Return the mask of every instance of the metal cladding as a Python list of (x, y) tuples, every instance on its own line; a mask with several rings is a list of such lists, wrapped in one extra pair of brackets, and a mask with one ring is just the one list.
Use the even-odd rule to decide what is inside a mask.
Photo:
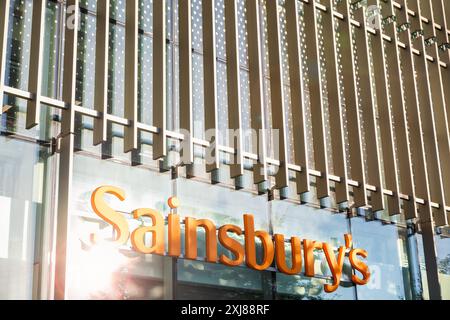
[[(93, 118), (94, 144), (111, 144), (111, 125), (124, 127), (124, 152), (135, 154), (142, 144), (142, 133), (152, 133), (153, 159), (166, 161), (168, 154), (168, 139), (177, 140), (181, 147), (181, 165), (192, 166), (197, 146), (211, 155), (205, 171), (213, 174), (226, 163), (237, 186), (248, 168), (260, 192), (293, 188), (298, 195), (313, 191), (319, 199), (333, 197), (336, 203), (348, 203), (351, 208), (369, 208), (440, 226), (448, 225), (450, 198), (450, 141), (449, 137), (450, 89), (450, 4), (443, 0), (411, 1), (381, 1), (285, 0), (272, 1), (244, 0), (203, 0), (200, 7), (202, 46), (201, 53), (193, 44), (193, 14), (191, 1), (179, 1), (178, 14), (170, 17), (178, 20), (177, 40), (177, 80), (169, 82), (169, 73), (175, 71), (167, 67), (167, 33), (165, 21), (168, 17), (166, 1), (153, 1), (152, 50), (152, 100), (139, 103), (140, 78), (139, 73), (139, 1), (127, 1), (125, 22), (124, 116), (113, 115), (108, 105), (109, 0), (97, 1), (97, 17), (95, 47), (95, 107), (90, 109), (75, 101), (77, 46), (77, 29), (65, 27), (64, 46), (65, 50), (62, 92), (56, 100), (41, 94), (45, 25), (45, 1), (37, 0), (33, 4), (28, 91), (6, 86), (5, 81), (9, 1), (2, 1), (0, 21), (0, 100), (5, 95), (27, 99), (26, 127), (30, 129), (40, 124), (40, 109), (47, 106), (62, 109), (61, 138), (77, 135), (76, 116)], [(203, 121), (204, 138), (194, 137), (194, 93), (193, 83), (194, 53), (202, 55)], [(66, 14), (79, 15), (78, 1), (66, 1)], [(154, 123), (143, 123), (140, 116), (147, 105)], [(246, 132), (250, 128), (258, 137), (248, 149)], [(177, 112), (176, 125), (168, 127), (168, 112)], [(168, 87), (177, 85), (168, 108)], [(228, 129), (226, 142), (219, 140), (223, 126)], [(226, 65), (225, 76), (218, 77), (219, 63)], [(218, 36), (225, 45), (219, 55)], [(222, 103), (227, 107), (223, 114), (218, 111)], [(222, 31), (218, 30), (219, 6)], [(221, 91), (226, 91), (226, 97), (219, 102)], [(67, 141), (67, 148), (72, 148), (73, 141)], [(246, 28), (244, 37), (239, 28)], [(247, 63), (240, 61), (244, 54)]]

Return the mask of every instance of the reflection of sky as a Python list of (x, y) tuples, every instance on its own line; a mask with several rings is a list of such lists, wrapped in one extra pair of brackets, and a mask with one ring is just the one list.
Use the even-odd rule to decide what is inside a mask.
[(436, 246), (438, 258), (438, 260), (442, 260), (450, 256), (450, 238), (446, 238), (436, 237)]
[(405, 295), (402, 268), (401, 256), (403, 253), (397, 227), (392, 225), (384, 225), (378, 221), (368, 222), (363, 218), (358, 217), (351, 220), (352, 230), (354, 245), (356, 247), (365, 249), (368, 253), (367, 261), (372, 274), (371, 280), (367, 286), (358, 286), (358, 297), (362, 299), (404, 299)]
[(171, 194), (169, 175), (161, 175), (155, 172), (123, 165), (108, 161), (103, 161), (99, 163), (100, 160), (89, 157), (75, 155), (74, 168), (74, 173), (73, 192), (76, 205), (74, 209), (79, 215), (90, 211), (94, 216), (90, 203), (90, 197), (93, 191), (98, 187), (104, 185), (110, 185), (121, 188), (125, 191), (126, 198), (125, 201), (121, 201), (114, 196), (106, 195), (105, 197), (114, 209), (119, 211), (128, 212), (138, 208), (152, 208), (161, 211), (167, 210), (166, 202)]
[(284, 234), (286, 238), (296, 236), (305, 239), (327, 242), (334, 245), (338, 244), (345, 245), (344, 234), (348, 233), (347, 222), (344, 214), (333, 214), (329, 211), (319, 209), (303, 205), (299, 205), (281, 201), (273, 201), (272, 208), (272, 220), (274, 233)]
[(227, 188), (212, 185), (205, 183), (188, 180), (180, 179), (177, 184), (178, 190), (178, 197), (180, 200), (180, 208), (178, 212), (182, 217), (189, 216), (199, 218), (207, 218), (212, 220), (218, 226), (230, 223), (243, 227), (243, 214), (248, 213), (253, 214), (255, 222), (255, 228), (268, 231), (267, 200), (266, 196), (257, 196), (241, 191), (237, 191)]
[[(112, 235), (112, 226), (99, 230), (101, 220), (92, 210), (90, 200), (92, 192), (98, 187), (104, 185), (110, 185), (122, 188), (125, 192), (126, 197), (123, 202), (111, 195), (105, 195), (106, 201), (116, 210), (130, 213), (133, 209), (142, 208), (153, 208), (163, 213), (167, 211), (166, 201), (171, 195), (171, 185), (169, 176), (148, 170), (131, 167), (124, 165), (75, 154), (72, 196), (72, 207), (70, 223), (70, 234), (68, 256), (68, 285), (70, 298), (84, 299), (89, 297), (93, 293), (86, 289), (90, 278), (92, 283), (91, 290), (110, 290), (108, 284), (113, 272), (119, 272), (123, 269), (130, 275), (154, 279), (162, 278), (163, 272), (163, 258), (155, 255), (146, 255), (136, 254), (129, 257), (121, 255), (115, 250), (110, 256), (100, 257), (99, 263), (97, 254), (81, 249), (80, 240), (89, 243), (88, 238), (90, 233), (97, 233), (100, 238), (107, 238)], [(126, 217), (131, 231), (135, 229), (139, 224), (137, 220), (132, 220), (130, 215)], [(109, 276), (98, 267), (92, 266), (104, 262), (108, 266)], [(102, 279), (102, 273), (104, 280), (102, 284), (97, 283), (98, 279)]]

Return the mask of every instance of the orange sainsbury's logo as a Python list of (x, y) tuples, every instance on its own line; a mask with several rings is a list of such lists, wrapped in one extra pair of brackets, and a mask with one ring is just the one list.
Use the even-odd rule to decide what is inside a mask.
[[(243, 214), (244, 230), (238, 226), (230, 224), (224, 225), (217, 229), (216, 225), (210, 220), (187, 217), (184, 221), (185, 229), (184, 241), (185, 245), (184, 259), (197, 259), (197, 234), (198, 228), (204, 228), (206, 239), (206, 261), (213, 263), (219, 262), (227, 266), (238, 266), (244, 263), (250, 268), (257, 270), (265, 270), (271, 266), (275, 259), (276, 267), (280, 272), (290, 275), (300, 274), (304, 262), (305, 276), (314, 277), (314, 250), (323, 250), (333, 279), (332, 284), (324, 284), (324, 290), (329, 293), (334, 292), (338, 287), (341, 280), (344, 261), (347, 255), (351, 265), (360, 275), (353, 274), (350, 280), (357, 285), (364, 285), (368, 283), (370, 276), (368, 266), (359, 258), (367, 258), (368, 254), (365, 250), (352, 247), (352, 237), (349, 233), (344, 235), (345, 245), (338, 248), (337, 253), (329, 243), (291, 237), (291, 262), (289, 266), (286, 262), (285, 241), (284, 235), (276, 234), (272, 237), (268, 232), (261, 230), (255, 230), (253, 214)], [(124, 216), (108, 206), (104, 198), (105, 193), (113, 195), (121, 201), (125, 201), (125, 193), (122, 189), (112, 186), (101, 186), (92, 193), (91, 204), (95, 213), (114, 228), (116, 236), (112, 243), (118, 246), (126, 244), (130, 238), (133, 249), (137, 252), (144, 254), (150, 254), (165, 255), (165, 220), (162, 214), (153, 209), (145, 208), (136, 209), (132, 212), (134, 220), (145, 216), (153, 222), (151, 226), (142, 225), (138, 227), (130, 233), (128, 224)], [(174, 257), (181, 257), (181, 230), (180, 215), (171, 212), (168, 216), (168, 250), (167, 255)], [(261, 241), (263, 254), (261, 261), (257, 261), (256, 252), (256, 237)], [(217, 248), (219, 243), (233, 254), (233, 259), (223, 254), (218, 256)], [(181, 204), (175, 196), (168, 200), (169, 208), (176, 209)], [(244, 245), (231, 237), (230, 233), (240, 236), (244, 236)], [(145, 243), (145, 236), (148, 232), (152, 234), (151, 247)], [(90, 240), (94, 244), (101, 240), (93, 233)]]

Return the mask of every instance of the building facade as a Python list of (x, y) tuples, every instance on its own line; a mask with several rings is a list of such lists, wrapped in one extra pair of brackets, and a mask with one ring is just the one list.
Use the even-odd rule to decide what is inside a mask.
[[(450, 4), (443, 0), (351, 1), (339, 0), (0, 0), (0, 172), (0, 299), (395, 299), (450, 299), (450, 160), (449, 122), (450, 118)], [(354, 247), (365, 248), (371, 277), (362, 287), (351, 282), (353, 268), (345, 259), (339, 288), (328, 294), (323, 287), (333, 279), (323, 250), (314, 251), (314, 277), (306, 276), (304, 270), (292, 276), (281, 273), (275, 263), (261, 272), (242, 265), (230, 267), (205, 261), (207, 236), (198, 228), (198, 259), (135, 252), (129, 242), (119, 247), (94, 245), (89, 236), (116, 237), (117, 230), (94, 212), (90, 198), (96, 187), (107, 185), (119, 187), (127, 194), (124, 200), (108, 197), (108, 203), (126, 220), (131, 229), (152, 224), (146, 219), (133, 219), (132, 210), (151, 207), (167, 217), (173, 212), (166, 199), (177, 197), (180, 203), (175, 212), (182, 218), (208, 219), (218, 226), (232, 224), (243, 227), (242, 214), (252, 213), (256, 229), (328, 243), (336, 248), (346, 245), (344, 234), (352, 234)], [(218, 254), (231, 255), (220, 244)], [(257, 242), (257, 257), (261, 259), (261, 243)], [(291, 261), (288, 242), (286, 258)]]

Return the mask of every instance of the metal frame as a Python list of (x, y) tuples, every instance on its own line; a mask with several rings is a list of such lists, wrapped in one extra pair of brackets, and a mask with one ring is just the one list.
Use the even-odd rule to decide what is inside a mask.
[(63, 87), (62, 98), (65, 103), (65, 107), (62, 111), (62, 117), (60, 147), (58, 197), (56, 228), (55, 271), (55, 286), (54, 295), (56, 300), (61, 300), (66, 298), (66, 284), (65, 279), (67, 264), (67, 253), (68, 227), (71, 203), (72, 190), (73, 162), (73, 158), (75, 135), (75, 121), (76, 75), (78, 32), (79, 0), (67, 0), (66, 7), (70, 7), (75, 8), (74, 16), (75, 15), (73, 29), (66, 25), (65, 31), (64, 64)]
[[(10, 95), (29, 101), (35, 100), (35, 95), (29, 92), (6, 86), (4, 86), (4, 93)], [(96, 119), (100, 119), (102, 116), (101, 112), (76, 105), (73, 111), (78, 114)], [(399, 192), (399, 198), (407, 202), (415, 199), (415, 204), (423, 204), (428, 199), (426, 193), (418, 194), (414, 199), (410, 194)], [(137, 123), (138, 130), (142, 132), (148, 132), (158, 136), (161, 132), (161, 128), (154, 125), (150, 125), (142, 123)], [(40, 100), (44, 102), (48, 106), (64, 110), (67, 106), (61, 101), (47, 97), (41, 96)], [(105, 118), (108, 124), (116, 124), (124, 126), (129, 125), (129, 120), (120, 117), (107, 114)], [(369, 191), (376, 189), (369, 184), (364, 184), (354, 179), (348, 179), (348, 186)], [(166, 130), (167, 137), (181, 141), (185, 139), (184, 135), (173, 131)], [(401, 54), (408, 52), (408, 47), (403, 40), (397, 42), (398, 49)], [(201, 139), (193, 139), (193, 144), (205, 147), (209, 147), (209, 142)], [(297, 164), (288, 163), (287, 166), (290, 171), (299, 172), (303, 169)], [(438, 63), (440, 67), (446, 70), (447, 65), (441, 62), (435, 61), (428, 54), (425, 59), (430, 63)], [(242, 157), (252, 160), (258, 161), (259, 159), (257, 154), (245, 152)], [(231, 154), (235, 153), (232, 148), (220, 145), (216, 147), (220, 150), (219, 151)], [(332, 15), (342, 22), (345, 16), (338, 11), (333, 10)], [(382, 37), (388, 48), (391, 46), (392, 39), (383, 33)], [(268, 157), (266, 163), (269, 165), (279, 166), (279, 161)], [(313, 177), (320, 177), (320, 172), (310, 168), (308, 170), (309, 175)], [(322, 12), (326, 12), (326, 7), (316, 2), (315, 7)], [(393, 190), (383, 189), (383, 194), (390, 197), (394, 194)], [(410, 53), (412, 57), (416, 56), (420, 56), (421, 52), (413, 48)], [(335, 182), (339, 182), (340, 178), (330, 174), (329, 180)], [(435, 201), (430, 201), (431, 208), (439, 208), (439, 206)], [(354, 19), (349, 19), (349, 23), (357, 27), (359, 25)], [(398, 9), (403, 7), (396, 2), (392, 2), (394, 8)], [(416, 16), (415, 12), (408, 10), (406, 16)], [(377, 34), (373, 29), (367, 28), (368, 34)], [(445, 206), (446, 211), (450, 212), (450, 206)], [(416, 182), (416, 187), (419, 186)], [(409, 93), (411, 91), (405, 90)]]
[[(52, 107), (61, 109), (65, 109), (66, 105), (61, 101), (39, 95), (38, 97), (29, 92), (6, 86), (4, 86), (4, 93), (30, 101), (39, 100)], [(184, 135), (171, 131), (165, 130), (165, 121), (162, 122), (155, 118), (155, 125), (150, 125), (142, 123), (136, 123), (139, 131), (152, 133), (156, 137), (155, 142), (159, 140), (163, 136), (162, 132), (166, 133), (165, 137), (169, 137), (181, 141), (185, 140)], [(85, 108), (81, 106), (74, 106), (74, 112), (81, 115), (91, 117), (97, 120), (102, 118), (102, 112)], [(353, 187), (353, 194), (359, 190), (371, 191), (375, 189), (372, 185), (363, 183), (354, 178), (348, 180), (348, 186)], [(124, 126), (129, 126), (130, 120), (108, 114), (103, 116), (108, 124), (118, 124)], [(327, 13), (327, 7), (315, 2), (315, 7), (326, 14), (331, 14), (341, 22), (345, 20), (345, 15), (341, 14), (342, 8)], [(161, 30), (163, 24), (158, 23), (156, 18), (154, 24), (155, 29), (153, 34), (155, 43), (157, 43), (155, 36), (164, 34)], [(409, 51), (406, 42), (397, 41), (397, 49), (402, 54)], [(426, 62), (438, 64), (443, 70), (447, 70), (447, 65), (442, 62), (434, 60), (428, 55), (426, 55)], [(399, 192), (399, 198), (408, 202), (415, 196), (407, 192)], [(392, 38), (383, 33), (382, 37), (388, 49), (395, 43)], [(302, 167), (297, 164), (288, 163), (287, 167), (290, 171), (297, 172), (302, 172)], [(418, 204), (422, 204), (428, 199), (426, 193), (422, 193), (422, 195), (418, 194), (414, 202)], [(198, 139), (193, 139), (192, 143), (200, 146), (207, 147), (211, 144), (207, 141)], [(259, 161), (258, 154), (245, 152), (242, 157), (253, 160)], [(231, 148), (220, 145), (216, 147), (219, 151), (232, 154), (236, 152)], [(321, 173), (311, 168), (308, 168), (308, 176), (320, 177)], [(270, 165), (278, 166), (280, 162), (278, 159), (267, 158), (266, 163)], [(383, 189), (383, 194), (391, 197), (395, 194), (394, 190), (387, 189)], [(403, 12), (402, 7), (399, 3), (392, 1), (392, 7)], [(158, 54), (155, 50), (155, 60), (159, 62), (163, 58), (162, 51)], [(358, 28), (359, 23), (352, 19), (348, 19), (348, 24)], [(422, 55), (419, 50), (413, 49), (410, 54), (413, 57)], [(341, 180), (338, 176), (330, 175), (329, 180), (335, 182), (340, 182)], [(438, 208), (441, 206), (436, 202), (430, 201), (431, 208)], [(405, 13), (406, 16), (416, 16), (415, 12), (408, 10)], [(162, 108), (154, 108), (160, 115), (165, 116), (165, 112), (160, 112)], [(154, 16), (162, 18), (161, 14), (163, 6), (161, 6), (157, 12), (161, 13)], [(165, 81), (154, 81), (156, 89), (158, 84), (165, 84)], [(372, 34), (376, 34), (375, 30), (367, 28), (367, 33)], [(164, 63), (160, 63), (155, 66), (164, 66)], [(165, 71), (157, 75), (166, 75)], [(446, 206), (446, 211), (450, 211), (450, 207)], [(155, 48), (163, 48), (163, 46), (155, 46)], [(165, 92), (165, 90), (154, 91), (157, 92)], [(154, 97), (155, 101), (161, 101)], [(421, 20), (426, 20), (423, 16)], [(159, 43), (163, 43), (160, 38)], [(160, 97), (165, 97), (162, 93)], [(163, 108), (165, 104), (160, 104)], [(35, 113), (30, 108), (31, 113)], [(164, 143), (160, 145), (166, 147)], [(401, 178), (405, 177), (404, 173)]]

